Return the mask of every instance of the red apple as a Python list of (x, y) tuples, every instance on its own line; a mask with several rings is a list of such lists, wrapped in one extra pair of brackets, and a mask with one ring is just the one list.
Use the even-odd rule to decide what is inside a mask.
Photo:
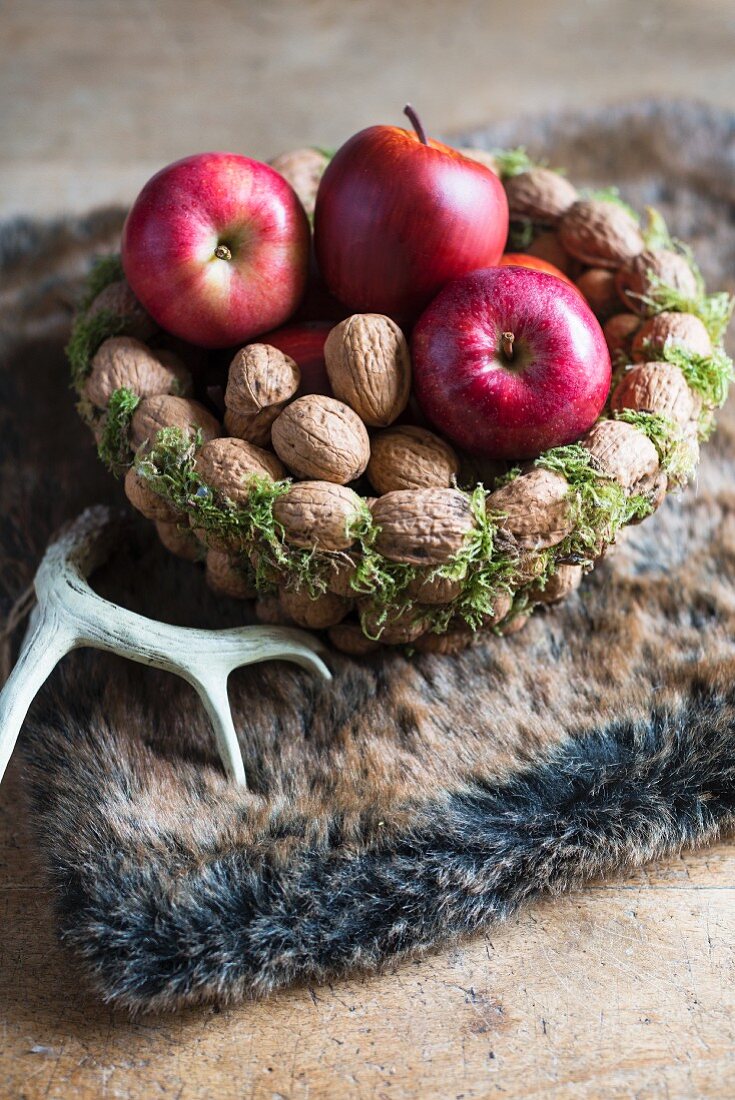
[(299, 397), (308, 394), (321, 394), (332, 397), (332, 389), (327, 375), (324, 354), (324, 346), (328, 335), (335, 322), (312, 321), (291, 324), (265, 334), (258, 341), (273, 346), (292, 358), (298, 364), (301, 374), (301, 382), (297, 393)]
[(504, 253), (496, 265), (501, 267), (512, 266), (519, 266), (547, 273), (565, 282), (571, 286), (575, 286), (572, 280), (557, 267), (544, 259), (525, 253)]
[(524, 267), (497, 267), (476, 272), (450, 283), (435, 299), (417, 322), (412, 339), (414, 389), (428, 420), (463, 449), (489, 458), (520, 459), (536, 457), (545, 450), (577, 439), (597, 420), (607, 397), (611, 380), (611, 362), (600, 324), (578, 291), (555, 277)]
[(508, 204), (500, 179), (482, 164), (441, 143), (427, 139), (415, 114), (406, 108), (417, 132), (390, 126), (374, 126), (357, 133), (338, 150), (323, 174), (317, 196), (315, 214), (315, 247), (319, 267), (331, 292), (352, 311), (385, 313), (402, 323), (411, 322), (449, 280), (499, 261), (508, 233)]
[(309, 231), (306, 215), (292, 187), (271, 167), (246, 157), (228, 153), (205, 153), (184, 158), (159, 171), (144, 187), (130, 211), (123, 230), (122, 259), (125, 274), (136, 296), (163, 329), (192, 343), (212, 348), (242, 343), (288, 319), (299, 304), (306, 282), (309, 248)]

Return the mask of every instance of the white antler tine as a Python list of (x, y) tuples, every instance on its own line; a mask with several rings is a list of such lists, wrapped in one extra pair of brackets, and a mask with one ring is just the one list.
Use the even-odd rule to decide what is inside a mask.
[(246, 785), (244, 767), (227, 695), (227, 677), (234, 667), (274, 659), (290, 660), (330, 681), (331, 674), (317, 653), (324, 648), (307, 633), (290, 628), (253, 626), (217, 631), (178, 627), (147, 618), (108, 601), (91, 590), (85, 576), (106, 559), (113, 545), (117, 526), (113, 512), (103, 507), (88, 509), (50, 544), (36, 574), (35, 585), (38, 601), (16, 666), (0, 695), (0, 781), (32, 699), (61, 657), (74, 647), (89, 646), (122, 655), (140, 663), (174, 672), (189, 681), (200, 695), (212, 723), (224, 769), (239, 784)]

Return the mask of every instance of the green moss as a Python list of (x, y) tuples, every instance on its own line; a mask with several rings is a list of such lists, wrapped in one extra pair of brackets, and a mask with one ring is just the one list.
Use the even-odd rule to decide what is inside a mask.
[(700, 395), (707, 410), (720, 408), (726, 401), (730, 384), (733, 380), (733, 362), (722, 348), (716, 348), (710, 356), (702, 356), (674, 344), (664, 347), (662, 359), (680, 368), (689, 386)]
[(490, 153), (496, 161), (501, 180), (524, 173), (538, 167), (548, 167), (547, 162), (543, 160), (533, 160), (522, 145), (511, 149), (492, 149)]
[(523, 252), (532, 244), (535, 234), (534, 224), (529, 219), (513, 219), (509, 224), (509, 230), (506, 244), (505, 251), (516, 252)]
[(590, 189), (591, 188), (584, 189), (580, 192), (583, 198), (588, 199), (612, 203), (624, 209), (633, 219), (637, 224), (641, 221), (638, 212), (624, 200), (623, 200), (617, 187), (606, 187), (608, 188)]
[(130, 452), (129, 433), (130, 421), (140, 401), (139, 396), (126, 388), (120, 388), (112, 393), (103, 422), (102, 434), (98, 448), (99, 456), (107, 467), (117, 476), (130, 465)]
[(657, 209), (651, 206), (645, 206), (645, 213), (646, 220), (642, 230), (643, 241), (646, 249), (655, 250), (678, 250), (678, 244), (670, 234), (664, 218)]
[(689, 313), (699, 317), (705, 326), (712, 342), (716, 346), (721, 344), (733, 314), (735, 299), (726, 292), (707, 293), (703, 277), (690, 249), (679, 242), (673, 242), (676, 248), (686, 259), (695, 277), (697, 289), (693, 296), (688, 296), (680, 290), (665, 283), (652, 272), (650, 278), (650, 290), (648, 294), (641, 296), (641, 301), (654, 313), (666, 311)]
[(79, 304), (79, 308), (82, 312), (87, 310), (99, 293), (112, 283), (122, 280), (124, 275), (120, 254), (110, 254), (96, 258), (85, 280), (84, 292)]
[(125, 327), (125, 319), (109, 311), (101, 311), (90, 318), (81, 313), (74, 320), (70, 337), (65, 349), (66, 355), (70, 365), (72, 386), (80, 396), (91, 368), (91, 360), (103, 341), (112, 336), (119, 335)]
[(680, 486), (686, 484), (695, 473), (697, 457), (696, 452), (683, 436), (676, 423), (670, 419), (653, 413), (628, 409), (615, 412), (614, 418), (633, 425), (650, 439), (656, 448), (661, 468), (667, 475), (671, 482)]

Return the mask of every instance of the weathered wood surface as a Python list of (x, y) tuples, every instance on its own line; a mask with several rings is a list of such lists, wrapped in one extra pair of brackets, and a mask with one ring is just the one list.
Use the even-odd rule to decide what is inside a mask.
[(130, 1018), (105, 1008), (82, 988), (72, 961), (54, 940), (48, 898), (25, 824), (15, 760), (7, 773), (0, 809), (0, 1095), (8, 1100), (98, 1100), (102, 1097), (142, 1100), (158, 1097), (275, 1100), (442, 1100), (509, 1097), (691, 1100), (696, 1097), (732, 1098), (735, 1075), (735, 846), (725, 843), (663, 863), (620, 881), (596, 884), (573, 896), (539, 905), (491, 935), (374, 978), (292, 991), (264, 1002), (221, 1011), (192, 1011), (178, 1017)]

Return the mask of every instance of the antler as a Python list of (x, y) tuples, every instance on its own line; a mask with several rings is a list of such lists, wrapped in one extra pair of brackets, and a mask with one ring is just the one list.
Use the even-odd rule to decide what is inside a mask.
[(206, 630), (178, 627), (152, 620), (114, 604), (93, 591), (85, 578), (109, 556), (117, 527), (112, 512), (103, 506), (87, 509), (47, 549), (34, 580), (37, 599), (17, 663), (0, 694), (0, 782), (32, 700), (59, 660), (73, 649), (87, 646), (112, 652), (144, 664), (174, 672), (195, 686), (214, 728), (219, 753), (227, 774), (237, 783), (246, 786), (245, 770), (227, 696), (227, 678), (234, 668), (273, 659), (289, 660), (331, 681), (331, 674), (317, 653), (322, 647), (306, 632), (282, 627), (254, 626), (223, 630)]

